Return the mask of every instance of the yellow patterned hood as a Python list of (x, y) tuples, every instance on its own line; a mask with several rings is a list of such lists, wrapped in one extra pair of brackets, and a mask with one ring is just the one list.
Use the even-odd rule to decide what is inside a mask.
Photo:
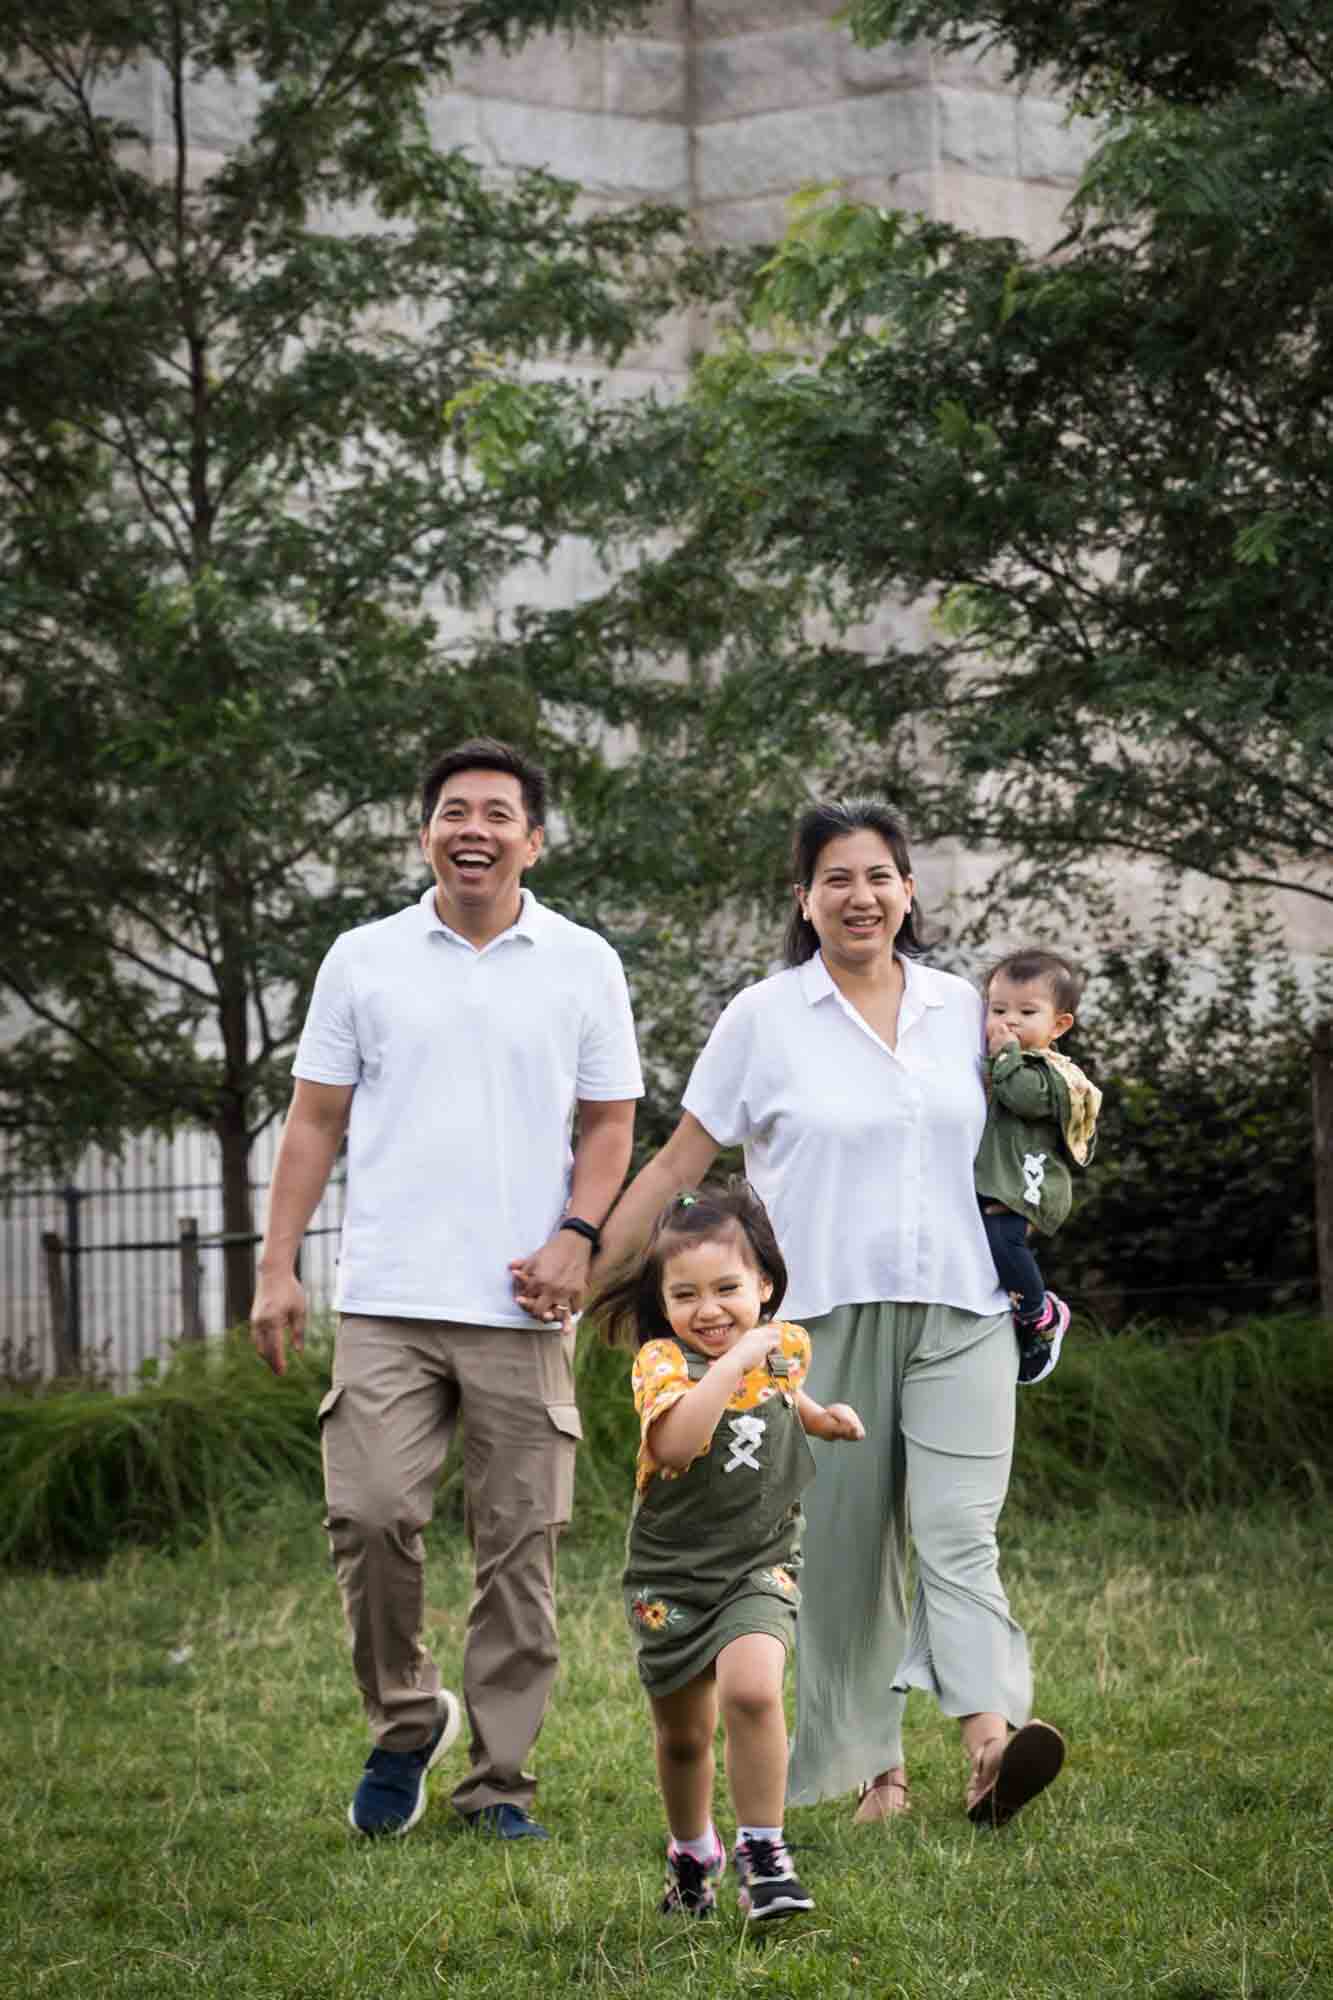
[(1084, 1168), (1091, 1158), (1095, 1143), (1097, 1123), (1103, 1094), (1072, 1060), (1051, 1046), (1041, 1053), (1067, 1087), (1069, 1104), (1062, 1130), (1062, 1137), (1073, 1161)]

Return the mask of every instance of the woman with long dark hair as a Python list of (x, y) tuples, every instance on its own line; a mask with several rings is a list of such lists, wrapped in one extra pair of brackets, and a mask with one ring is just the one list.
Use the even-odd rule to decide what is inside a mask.
[[(1008, 1299), (998, 1285), (973, 1189), (973, 1163), (984, 1121), (982, 1003), (969, 984), (924, 964), (921, 915), (904, 828), (887, 804), (860, 798), (812, 805), (796, 823), (785, 969), (738, 994), (721, 1015), (689, 1078), (680, 1126), (621, 1198), (602, 1234), (604, 1264), (639, 1248), (665, 1201), (703, 1178), (721, 1146), (743, 1145), (747, 1174), (769, 1211), (792, 1278), (786, 1309), (811, 1333), (810, 1393), (821, 1403), (850, 1402), (866, 1423), (866, 1449), (839, 1455), (813, 1443), (819, 1473), (807, 1498), (806, 1565), (798, 1647), (797, 1717), (788, 1796), (801, 1804), (859, 1788), (858, 1822), (887, 1820), (908, 1807), (901, 1732), (906, 1691), (921, 1687), (958, 1721), (969, 1762), (965, 1807), (976, 1824), (1000, 1826), (1055, 1777), (1064, 1755), (1059, 1732), (1032, 1719), (1028, 1650), (999, 1580), (996, 1535), (1012, 1457), (1017, 1356)], [(916, 1592), (909, 1622), (906, 1587), (909, 1525), (916, 1556)]]

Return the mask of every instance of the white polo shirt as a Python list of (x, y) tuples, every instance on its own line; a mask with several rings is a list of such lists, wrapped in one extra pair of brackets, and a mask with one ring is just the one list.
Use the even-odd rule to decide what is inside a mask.
[(791, 1275), (782, 1315), (800, 1321), (844, 1304), (887, 1302), (943, 1303), (988, 1316), (1007, 1309), (982, 1226), (973, 1183), (973, 1164), (985, 1121), (981, 998), (965, 981), (907, 959), (896, 1050), (890, 1050), (839, 991), (820, 955), (740, 992), (722, 1013), (690, 1076), (683, 1105), (719, 1144), (743, 1143), (748, 1176), (768, 1208)]
[(627, 985), (619, 958), (605, 939), (545, 908), (525, 888), (516, 924), (479, 950), (439, 921), (432, 887), (409, 909), (340, 936), (321, 965), (293, 1067), (296, 1077), (323, 1084), (354, 1085), (349, 1124), (347, 1205), (342, 1235), (338, 1302), (342, 1312), (511, 1326), (535, 1324), (513, 1300), (508, 1263), (541, 1247), (565, 1208), (570, 1184), (572, 1123), (576, 1101), (623, 1101), (643, 1094)]

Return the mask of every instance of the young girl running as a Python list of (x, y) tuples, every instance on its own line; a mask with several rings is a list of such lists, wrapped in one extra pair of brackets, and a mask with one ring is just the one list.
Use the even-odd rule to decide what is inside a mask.
[(738, 1824), (734, 1858), (741, 1907), (756, 1923), (814, 1906), (793, 1870), (781, 1826), (789, 1755), (781, 1689), (799, 1604), (801, 1492), (815, 1471), (805, 1432), (830, 1440), (860, 1440), (864, 1426), (848, 1405), (819, 1406), (803, 1390), (811, 1346), (804, 1328), (772, 1319), (787, 1285), (786, 1267), (764, 1207), (746, 1182), (678, 1196), (659, 1217), (641, 1261), (603, 1287), (589, 1305), (610, 1342), (638, 1347), (632, 1382), (642, 1432), (624, 1582), (627, 1615), (654, 1722), (657, 1769), (670, 1833), (662, 1914), (711, 1917), (726, 1856), (711, 1817), (715, 1734), (721, 1710), (728, 1784)]

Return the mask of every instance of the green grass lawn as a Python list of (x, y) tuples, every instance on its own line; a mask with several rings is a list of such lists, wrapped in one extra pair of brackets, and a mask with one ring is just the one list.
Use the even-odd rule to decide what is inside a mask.
[[(1158, 2000), (1314, 2000), (1333, 1993), (1330, 1833), (1333, 1828), (1333, 1513), (1269, 1507), (1226, 1517), (1114, 1512), (1006, 1519), (1006, 1581), (1035, 1647), (1040, 1713), (1066, 1730), (1071, 1756), (1060, 1783), (1000, 1837), (973, 1832), (963, 1816), (956, 1735), (919, 1695), (908, 1705), (914, 1814), (891, 1828), (852, 1829), (849, 1801), (794, 1812), (788, 1827), (817, 1910), (757, 1933), (743, 1929), (728, 1885), (721, 1922), (706, 1926), (659, 1921), (662, 1836), (646, 1719), (622, 1632), (613, 1541), (570, 1540), (562, 1576), (564, 1667), (539, 1751), (540, 1809), (556, 1837), (548, 1846), (502, 1847), (467, 1834), (446, 1803), (458, 1752), (441, 1768), (428, 1816), (407, 1840), (369, 1845), (349, 1835), (344, 1812), (366, 1745), (314, 1507), (285, 1500), (255, 1519), (247, 1537), (175, 1557), (129, 1553), (95, 1576), (0, 1579), (6, 1696), (0, 1720), (5, 1789), (0, 1821), (0, 1987), (27, 2000), (93, 1995), (306, 1996), (545, 1995), (577, 1985), (604, 1995), (870, 1995), (922, 2000), (1143, 1995)], [(455, 1686), (468, 1571), (456, 1535), (432, 1537), (432, 1645)]]

